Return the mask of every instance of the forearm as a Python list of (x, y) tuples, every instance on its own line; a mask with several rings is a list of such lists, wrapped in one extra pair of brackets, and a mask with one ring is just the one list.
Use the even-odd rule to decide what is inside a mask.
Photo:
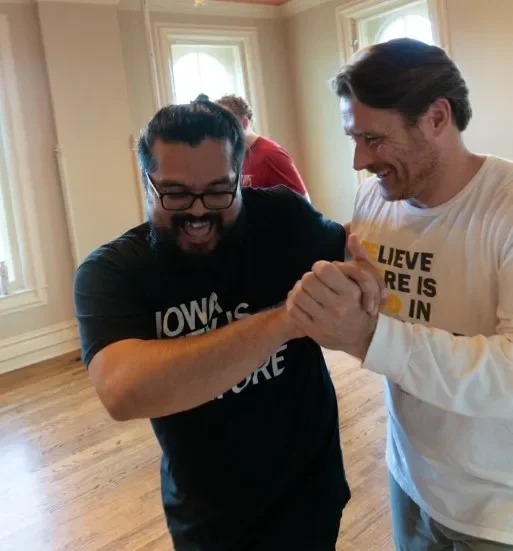
[[(101, 371), (105, 389), (105, 401), (109, 401), (109, 395), (115, 397), (115, 417), (121, 419), (161, 417), (196, 407), (213, 399), (237, 384), (264, 363), (282, 344), (295, 337), (295, 331), (287, 320), (285, 309), (279, 308), (254, 315), (228, 325), (218, 330), (201, 335), (184, 338), (153, 341), (133, 340), (116, 343), (105, 349), (102, 361), (104, 367)], [(102, 381), (98, 380), (96, 386), (102, 386)]]
[(446, 331), (398, 321), (381, 314), (373, 339), (363, 363), (364, 367), (386, 376), (410, 394), (437, 407), (463, 415), (479, 417), (513, 418), (513, 343), (510, 337), (505, 335), (464, 337), (453, 335)]

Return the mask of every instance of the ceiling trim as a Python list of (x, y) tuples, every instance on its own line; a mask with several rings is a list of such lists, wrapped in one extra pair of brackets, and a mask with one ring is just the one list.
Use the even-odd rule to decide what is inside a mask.
[(193, 0), (174, 0), (171, 2), (164, 0), (150, 0), (149, 4), (151, 12), (159, 12), (179, 14), (232, 17), (245, 18), (278, 19), (282, 14), (281, 6), (262, 5), (234, 2), (215, 1), (211, 0), (201, 5), (195, 6)]
[(95, 5), (114, 6), (118, 6), (120, 0), (35, 0), (35, 3), (53, 3), (76, 4), (84, 4)]
[[(285, 17), (292, 17), (310, 9), (317, 7), (332, 0), (293, 0), (283, 5), (261, 5), (242, 2), (228, 2), (221, 0), (208, 0), (205, 4), (194, 6), (194, 0), (148, 0), (150, 12), (158, 12), (191, 15), (217, 16), (256, 19), (277, 19)], [(140, 10), (140, 0), (5, 0), (0, 0), (0, 4), (4, 3), (15, 4), (52, 3), (85, 4), (112, 6), (117, 6), (122, 10)]]
[(326, 3), (332, 0), (293, 0), (281, 6), (280, 6), (283, 16), (287, 17), (291, 17), (299, 14), (312, 8), (318, 7), (325, 3)]

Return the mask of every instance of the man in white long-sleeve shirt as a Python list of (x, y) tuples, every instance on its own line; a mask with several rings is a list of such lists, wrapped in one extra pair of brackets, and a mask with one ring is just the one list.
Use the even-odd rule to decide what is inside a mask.
[(335, 283), (324, 281), (319, 267), (297, 284), (288, 301), (289, 312), (311, 337), (328, 348), (341, 349), (363, 360), (362, 367), (386, 376), (386, 399), (389, 415), (387, 461), (391, 476), (391, 497), (396, 547), (402, 551), (488, 551), (513, 548), (513, 163), (496, 157), (475, 155), (466, 149), (461, 136), (472, 116), (467, 87), (458, 69), (443, 50), (405, 38), (372, 47), (358, 55), (335, 79), (335, 89), (340, 100), (345, 130), (355, 141), (354, 168), (375, 174), (358, 192), (350, 236), (353, 257), (369, 255), (386, 281), (390, 300), (376, 317), (364, 314), (350, 293), (352, 283), (340, 275), (339, 287), (347, 290), (334, 294)]

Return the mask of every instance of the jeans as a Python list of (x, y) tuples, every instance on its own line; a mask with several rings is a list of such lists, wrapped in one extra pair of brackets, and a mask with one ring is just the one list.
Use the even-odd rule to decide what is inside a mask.
[(513, 545), (504, 544), (485, 540), (456, 532), (442, 525), (433, 519), (416, 504), (401, 488), (392, 475), (390, 475), (390, 493), (394, 539), (396, 551), (513, 551)]

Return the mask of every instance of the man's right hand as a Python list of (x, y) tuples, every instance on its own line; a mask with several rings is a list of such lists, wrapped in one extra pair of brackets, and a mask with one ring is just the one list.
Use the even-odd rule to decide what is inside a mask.
[(380, 306), (386, 304), (388, 296), (384, 280), (379, 272), (372, 263), (367, 251), (361, 245), (356, 234), (350, 234), (348, 239), (347, 246), (348, 251), (352, 258), (350, 262), (336, 262), (335, 264), (340, 271), (348, 278), (355, 282), (360, 288), (362, 295), (362, 308), (369, 314), (375, 316), (378, 314)]

